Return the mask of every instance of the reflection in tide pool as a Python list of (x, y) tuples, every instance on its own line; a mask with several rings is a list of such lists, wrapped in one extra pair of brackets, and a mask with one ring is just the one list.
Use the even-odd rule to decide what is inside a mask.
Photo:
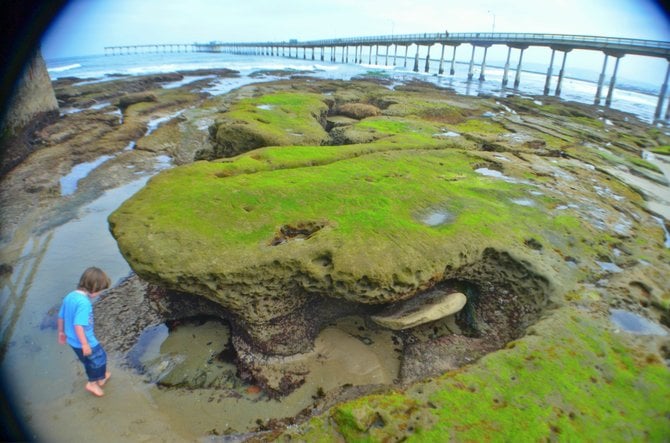
[[(34, 438), (39, 441), (66, 441), (66, 438), (57, 438), (60, 432), (76, 432), (65, 429), (53, 432), (64, 425), (54, 422), (54, 414), (45, 414), (40, 408), (49, 406), (67, 416), (62, 404), (57, 407), (53, 404), (71, 395), (84, 394), (83, 385), (85, 380), (76, 365), (76, 359), (70, 348), (57, 344), (54, 330), (40, 330), (40, 324), (49, 308), (60, 303), (63, 296), (75, 288), (82, 271), (89, 266), (99, 266), (107, 272), (114, 283), (131, 272), (108, 229), (107, 216), (147, 182), (147, 176), (123, 186), (106, 192), (99, 198), (80, 209), (78, 217), (42, 235), (35, 235), (27, 240), (10, 276), (4, 281), (0, 293), (3, 309), (1, 328), (2, 346), (0, 373), (3, 381), (12, 380), (6, 386), (8, 393), (14, 397), (17, 415), (27, 418), (26, 426), (34, 432)], [(2, 251), (4, 263), (7, 251)]]
[(77, 189), (77, 185), (80, 180), (84, 178), (92, 171), (108, 160), (114, 157), (110, 155), (104, 155), (91, 162), (87, 162), (76, 165), (72, 168), (71, 172), (60, 178), (61, 195), (65, 196), (73, 194)]

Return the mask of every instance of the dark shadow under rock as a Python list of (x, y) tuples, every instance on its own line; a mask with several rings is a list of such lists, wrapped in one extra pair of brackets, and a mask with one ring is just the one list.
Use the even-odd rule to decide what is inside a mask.
[(219, 305), (200, 297), (168, 291), (143, 281), (137, 275), (132, 275), (110, 290), (94, 305), (94, 313), (96, 320), (96, 335), (103, 344), (108, 352), (121, 354), (125, 353), (133, 347), (145, 329), (172, 320), (208, 315), (226, 319), (226, 313)]

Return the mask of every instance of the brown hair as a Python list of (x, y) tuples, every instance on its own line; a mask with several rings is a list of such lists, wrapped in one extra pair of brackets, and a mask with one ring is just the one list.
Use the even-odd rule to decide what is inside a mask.
[(105, 272), (96, 267), (89, 267), (84, 272), (81, 277), (78, 285), (78, 289), (82, 289), (90, 293), (94, 293), (102, 291), (110, 287), (111, 281)]

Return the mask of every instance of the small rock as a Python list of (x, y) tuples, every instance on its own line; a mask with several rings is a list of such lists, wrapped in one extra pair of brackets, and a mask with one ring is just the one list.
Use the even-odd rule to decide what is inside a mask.
[(413, 298), (407, 301), (396, 304), (384, 312), (380, 315), (372, 316), (372, 320), (385, 327), (396, 330), (408, 329), (419, 325), (440, 319), (458, 312), (465, 306), (467, 300), (465, 295), (459, 292), (451, 293), (436, 290)]
[(249, 394), (257, 394), (261, 392), (261, 388), (260, 387), (256, 385), (252, 385), (247, 388), (246, 391)]

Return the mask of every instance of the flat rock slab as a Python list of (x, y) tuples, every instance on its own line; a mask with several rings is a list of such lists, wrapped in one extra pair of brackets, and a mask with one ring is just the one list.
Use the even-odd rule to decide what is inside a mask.
[(381, 314), (371, 317), (375, 322), (385, 327), (395, 330), (401, 330), (411, 328), (426, 323), (434, 321), (459, 312), (465, 305), (467, 300), (465, 295), (459, 292), (451, 293), (439, 290), (434, 290), (418, 296), (406, 301), (395, 304)]

